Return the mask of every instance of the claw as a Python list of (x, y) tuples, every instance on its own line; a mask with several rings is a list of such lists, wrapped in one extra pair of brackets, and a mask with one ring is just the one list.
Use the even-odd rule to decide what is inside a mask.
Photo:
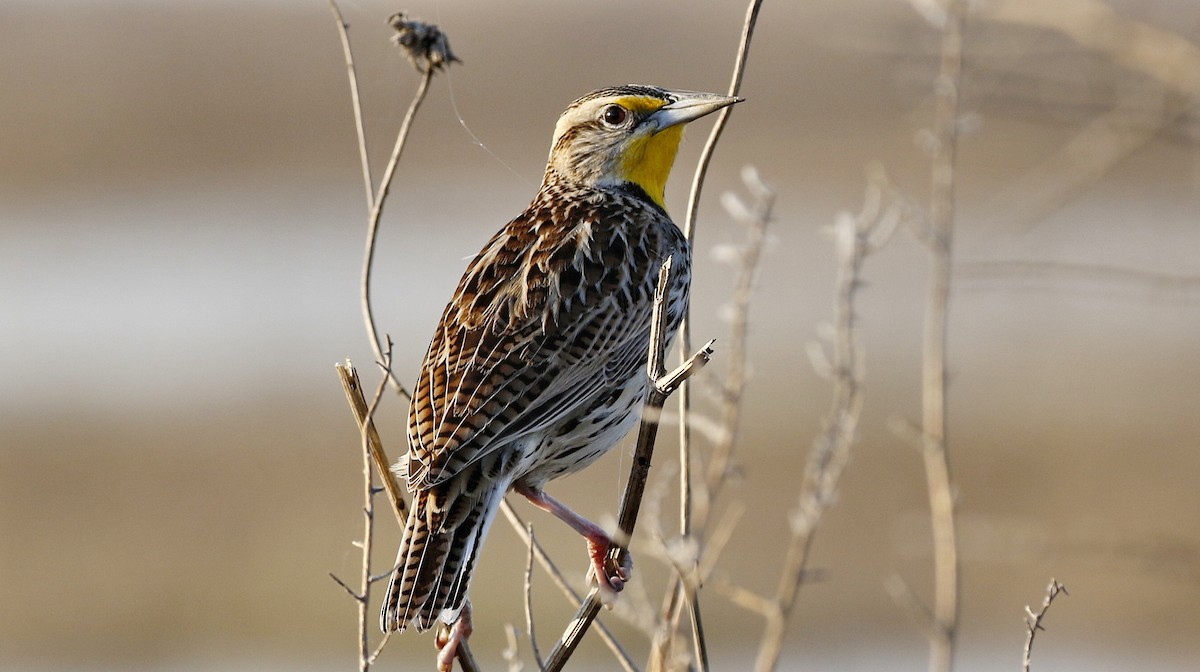
[(438, 649), (437, 662), (437, 672), (452, 672), (454, 661), (457, 655), (459, 644), (466, 641), (473, 632), (473, 625), (471, 619), (469, 603), (467, 603), (457, 620), (453, 623), (439, 628), (436, 633), (435, 644)]
[(620, 593), (632, 575), (632, 556), (627, 552), (623, 554), (621, 566), (610, 572), (608, 556), (613, 546), (611, 538), (606, 535), (587, 536), (588, 551), (591, 563), (588, 573), (589, 580), (595, 580), (602, 589), (609, 589), (615, 593)]

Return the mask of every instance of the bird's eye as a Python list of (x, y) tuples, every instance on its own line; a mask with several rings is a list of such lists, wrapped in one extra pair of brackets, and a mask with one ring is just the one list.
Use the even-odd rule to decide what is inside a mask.
[(619, 105), (613, 104), (604, 108), (601, 117), (604, 123), (611, 127), (617, 127), (625, 123), (629, 115), (629, 111)]

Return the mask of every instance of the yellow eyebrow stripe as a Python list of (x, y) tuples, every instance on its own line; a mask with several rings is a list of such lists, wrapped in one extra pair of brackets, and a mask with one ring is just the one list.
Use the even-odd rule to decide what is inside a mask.
[(656, 111), (665, 105), (665, 101), (661, 99), (647, 96), (623, 96), (613, 100), (613, 102), (633, 112), (646, 114), (651, 113)]

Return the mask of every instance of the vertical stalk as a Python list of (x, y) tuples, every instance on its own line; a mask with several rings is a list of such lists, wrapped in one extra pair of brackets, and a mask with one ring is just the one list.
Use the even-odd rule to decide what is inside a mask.
[(952, 669), (958, 619), (959, 597), (959, 563), (957, 551), (954, 500), (946, 441), (946, 373), (948, 308), (951, 290), (952, 246), (955, 211), (955, 173), (964, 27), (966, 16), (965, 0), (954, 0), (948, 7), (942, 39), (940, 69), (935, 84), (936, 103), (934, 132), (937, 142), (932, 171), (929, 243), (930, 255), (930, 281), (924, 328), (922, 379), (922, 400), (923, 456), (927, 479), (934, 550), (935, 595), (933, 608), (934, 636), (930, 639), (930, 672), (947, 672)]

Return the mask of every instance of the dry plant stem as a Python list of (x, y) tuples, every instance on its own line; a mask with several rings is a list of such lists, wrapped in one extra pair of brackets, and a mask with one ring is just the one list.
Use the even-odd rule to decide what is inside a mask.
[(832, 503), (856, 435), (863, 402), (862, 377), (863, 362), (862, 347), (859, 341), (855, 302), (865, 259), (887, 241), (895, 221), (885, 209), (894, 205), (883, 203), (888, 196), (883, 187), (873, 184), (859, 217), (843, 216), (834, 228), (837, 269), (834, 302), (834, 328), (830, 361), (819, 368), (828, 369), (833, 382), (833, 398), (819, 435), (814, 439), (801, 483), (798, 504), (790, 515), (791, 537), (778, 587), (765, 612), (766, 624), (754, 668), (760, 672), (776, 669), (781, 654), (787, 622), (794, 609), (799, 591), (806, 577), (811, 548), (824, 513)]
[[(370, 592), (372, 583), (371, 556), (373, 545), (375, 502), (376, 491), (372, 474), (372, 459), (371, 440), (367, 427), (374, 427), (371, 419), (386, 387), (385, 379), (375, 392), (370, 407), (366, 410), (365, 423), (360, 423), (360, 429), (363, 465), (364, 503), (363, 507), (364, 521), (364, 530), (361, 544), (362, 560), (360, 583), (360, 591), (354, 595), (358, 608), (359, 648), (359, 668), (361, 672), (367, 672), (370, 668), (377, 652), (373, 653), (370, 646), (369, 625)], [(386, 357), (390, 359), (390, 345)]]
[(923, 456), (927, 481), (934, 546), (934, 603), (932, 608), (935, 630), (930, 642), (930, 672), (947, 672), (952, 668), (958, 620), (959, 592), (959, 565), (956, 540), (954, 500), (946, 441), (946, 342), (952, 266), (952, 245), (955, 210), (955, 172), (964, 28), (967, 8), (965, 0), (954, 0), (949, 4), (942, 38), (940, 71), (935, 82), (935, 109), (934, 132), (936, 151), (933, 160), (930, 217), (927, 241), (930, 253), (930, 283), (924, 325), (922, 380), (922, 432), (924, 439)]
[(722, 434), (714, 447), (705, 476), (705, 497), (700, 503), (695, 514), (701, 534), (705, 530), (712, 511), (712, 504), (726, 482), (739, 429), (743, 397), (747, 380), (749, 317), (750, 304), (757, 279), (768, 226), (773, 210), (775, 195), (771, 189), (761, 181), (753, 169), (746, 169), (744, 177), (747, 186), (757, 197), (752, 210), (731, 196), (728, 207), (748, 230), (747, 240), (741, 251), (741, 261), (734, 287), (729, 345), (729, 370), (722, 388), (721, 421)]
[[(501, 504), (501, 509), (514, 529), (525, 543), (531, 548), (535, 558), (572, 605), (577, 608), (582, 602), (580, 596), (568, 583), (560, 571), (540, 544), (529, 534), (526, 524), (515, 511), (506, 499)], [(632, 659), (603, 623), (596, 623), (601, 638), (610, 649), (625, 672), (637, 672), (637, 668)]]
[(699, 606), (699, 598), (698, 585), (690, 585), (684, 582), (684, 590), (690, 610), (692, 626), (692, 636), (694, 653), (700, 672), (707, 672), (710, 667), (705, 633), (703, 624), (702, 613)]
[(462, 672), (481, 672), (481, 668), (475, 659), (471, 650), (467, 642), (464, 640), (459, 642), (456, 652), (456, 659)]
[[(360, 93), (347, 25), (335, 0), (327, 0), (335, 20), (342, 45), (350, 86), (360, 159), (368, 208), (370, 212), (361, 281), (361, 309), (373, 351), (378, 361), (383, 359), (382, 345), (375, 325), (370, 298), (370, 280), (373, 263), (376, 236), (383, 205), (413, 118), (425, 95), (433, 73), (433, 68), (426, 68), (421, 84), (401, 126), (395, 146), (377, 196), (373, 187), (361, 105)], [(408, 392), (389, 369), (386, 374), (388, 380), (400, 395), (408, 398)]]
[[(709, 164), (716, 145), (732, 112), (732, 105), (721, 110), (703, 149), (692, 182), (685, 219), (684, 232), (690, 242), (694, 241), (695, 225), (701, 192)], [(727, 96), (735, 96), (739, 95), (751, 42), (762, 0), (751, 0), (748, 5), (733, 72)]]
[[(644, 403), (635, 452), (618, 519), (618, 533), (607, 559), (612, 566), (621, 567), (626, 553), (625, 547), (634, 532), (649, 473), (662, 407), (669, 395), (709, 361), (712, 353), (712, 340), (671, 373), (666, 373), (664, 368), (666, 293), (669, 286), (671, 262), (669, 257), (661, 268), (655, 296), (651, 325), (647, 368), (650, 382), (647, 398)], [(545, 669), (550, 672), (561, 670), (571, 656), (597, 614), (601, 605), (600, 588), (593, 587), (550, 655)]]
[[(335, 0), (328, 0), (341, 40), (350, 86), (364, 186), (369, 210), (368, 230), (361, 276), (361, 307), (372, 348), (384, 371), (384, 378), (371, 406), (367, 407), (356, 371), (350, 363), (337, 367), (342, 384), (359, 426), (364, 450), (367, 530), (363, 544), (363, 592), (358, 596), (360, 607), (360, 627), (362, 642), (361, 669), (368, 669), (388, 639), (388, 633), (373, 654), (367, 654), (366, 612), (369, 602), (371, 537), (374, 509), (374, 489), (370, 464), (374, 463), (400, 526), (406, 526), (407, 508), (372, 419), (382, 391), (389, 382), (401, 396), (407, 398), (411, 396), (393, 373), (390, 365), (391, 343), (389, 338), (385, 355), (374, 321), (370, 290), (376, 239), (382, 213), (396, 169), (416, 114), (427, 93), (434, 71), (433, 64), (426, 64), (420, 84), (403, 120), (377, 193), (373, 188), (358, 82), (346, 23)], [(457, 658), (463, 672), (472, 672), (479, 669), (465, 640), (457, 648)]]
[[(406, 522), (408, 513), (406, 504), (399, 487), (390, 469), (390, 463), (372, 419), (373, 407), (368, 405), (363, 395), (360, 381), (354, 366), (348, 362), (335, 366), (341, 381), (349, 403), (366, 442), (371, 462), (383, 483), (396, 517), (402, 527)], [(457, 650), (459, 664), (463, 672), (474, 672), (479, 670), (467, 642), (463, 640)], [(382, 642), (380, 646), (370, 658), (372, 662), (382, 647)], [(368, 486), (370, 490), (370, 475), (367, 473)], [(370, 550), (365, 547), (364, 554)]]
[[(381, 344), (375, 324), (371, 302), (371, 277), (378, 230), (383, 208), (388, 196), (395, 172), (408, 137), (415, 114), (426, 96), (429, 85), (435, 70), (430, 66), (425, 69), (418, 89), (410, 105), (399, 130), (394, 146), (372, 206), (368, 222), (368, 234), (366, 239), (361, 281), (361, 301), (364, 320), (376, 356), (381, 358)], [(393, 374), (389, 370), (387, 376), (394, 389), (405, 398), (409, 398), (410, 394)]]
[(1029, 672), (1031, 665), (1031, 654), (1034, 640), (1038, 631), (1044, 630), (1042, 623), (1052, 603), (1060, 593), (1069, 595), (1065, 586), (1052, 578), (1045, 595), (1041, 608), (1035, 613), (1026, 605), (1026, 620), (1027, 634), (1024, 648), (1023, 663), (1023, 672)]
[(348, 361), (344, 364), (339, 364), (335, 367), (347, 398), (359, 427), (365, 438), (370, 458), (382, 482), (393, 511), (401, 528), (406, 524), (408, 513), (402, 490), (390, 468), (391, 464), (387, 455), (383, 448), (381, 440), (373, 421), (371, 412), (363, 396), (360, 379), (354, 366)]
[[(386, 387), (386, 378), (382, 380), (368, 406), (362, 393), (361, 384), (353, 367), (348, 361), (345, 365), (337, 365), (339, 376), (359, 425), (363, 461), (364, 513), (364, 528), (362, 541), (356, 544), (362, 551), (362, 564), (359, 591), (354, 591), (334, 574), (329, 575), (356, 601), (358, 608), (359, 666), (360, 672), (366, 672), (374, 663), (389, 637), (386, 633), (374, 650), (370, 649), (369, 630), (369, 612), (371, 587), (376, 578), (372, 576), (371, 564), (374, 536), (375, 496), (379, 490), (375, 489), (371, 466), (382, 449), (372, 418)], [(384, 360), (380, 365), (385, 369), (389, 366), (391, 357), (391, 342), (389, 341)], [(401, 511), (404, 505), (402, 498), (399, 502)]]
[(508, 665), (509, 672), (522, 672), (523, 668), (523, 664), (520, 659), (518, 648), (518, 641), (515, 627), (509, 622), (505, 627), (507, 646), (502, 655)]
[[(685, 535), (702, 542), (706, 536), (712, 503), (719, 494), (726, 481), (740, 422), (741, 399), (745, 388), (747, 359), (746, 350), (749, 306), (766, 237), (765, 233), (774, 204), (774, 193), (759, 178), (753, 169), (747, 167), (742, 177), (757, 200), (752, 210), (730, 195), (737, 205), (727, 204), (727, 209), (749, 229), (748, 239), (741, 253), (741, 261), (735, 285), (729, 343), (729, 370), (721, 390), (721, 434), (715, 445), (703, 479), (694, 485), (699, 492), (684, 503), (684, 508), (692, 512), (690, 528)], [(662, 622), (653, 639), (651, 650), (651, 669), (664, 669), (685, 601), (691, 608), (694, 647), (697, 651), (697, 660), (702, 670), (707, 667), (707, 656), (696, 586), (690, 585), (677, 574), (661, 608)]]
[[(691, 405), (690, 384), (685, 383), (679, 397), (680, 426), (680, 472), (681, 506), (680, 517), (681, 533), (685, 536), (691, 533), (692, 504), (691, 499), (691, 460), (689, 414)], [(731, 105), (721, 110), (703, 148), (692, 180), (683, 229), (689, 244), (695, 245), (695, 225), (702, 188), (713, 153), (732, 111)], [(762, 0), (751, 0), (748, 5), (731, 81), (727, 94), (734, 97), (739, 94), (753, 34)], [(686, 360), (692, 351), (689, 307), (680, 326), (678, 339), (681, 362)]]
[(335, 18), (343, 50), (350, 87), (364, 186), (366, 194), (367, 206), (370, 210), (374, 205), (373, 180), (371, 174), (361, 105), (360, 92), (348, 32), (348, 25), (345, 21), (336, 0), (328, 0), (329, 7)]
[(524, 597), (526, 626), (535, 662), (539, 670), (544, 668), (543, 660), (537, 643), (532, 606), (532, 574), (534, 554), (534, 545), (535, 539), (532, 524), (526, 526), (529, 541), (527, 545), (528, 551), (524, 579)]
[[(690, 383), (685, 382), (679, 393), (680, 525), (681, 534), (686, 537), (692, 533), (692, 477), (690, 416), (691, 400)], [(728, 107), (721, 110), (703, 148), (692, 180), (684, 222), (684, 234), (691, 245), (695, 243), (695, 227), (702, 188), (713, 153), (733, 109)], [(727, 95), (734, 96), (739, 94), (750, 47), (762, 0), (749, 0), (730, 84)], [(689, 602), (693, 619), (693, 634), (701, 671), (708, 669), (698, 596), (693, 594)], [(690, 306), (685, 311), (678, 335), (680, 361), (684, 363), (693, 351), (690, 320)], [(684, 585), (677, 582), (669, 598), (678, 603)], [(653, 655), (661, 655), (663, 646), (670, 644), (666, 641), (656, 646)], [(672, 633), (677, 616), (673, 614), (670, 618)], [(671, 613), (676, 614), (676, 607), (671, 607)]]

